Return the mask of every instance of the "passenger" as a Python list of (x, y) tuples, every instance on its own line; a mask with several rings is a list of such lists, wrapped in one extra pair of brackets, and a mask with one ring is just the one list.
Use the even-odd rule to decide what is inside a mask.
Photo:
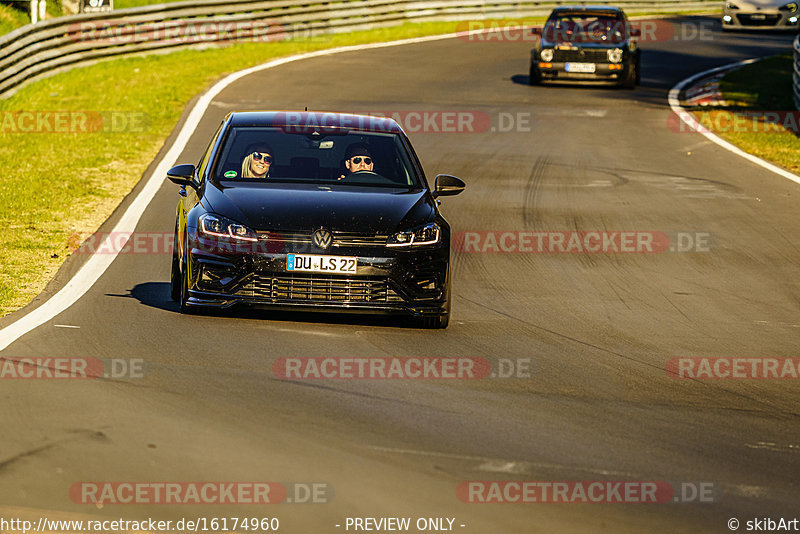
[[(347, 170), (347, 175), (361, 171), (365, 171), (374, 172), (374, 162), (367, 146), (361, 143), (354, 143), (349, 146), (345, 153), (345, 166)], [(345, 179), (346, 175), (342, 174), (339, 178), (339, 180)]]
[(256, 143), (248, 147), (246, 151), (246, 155), (243, 160), (241, 170), (241, 178), (265, 178), (269, 176), (270, 169), (273, 162), (272, 151), (271, 147), (265, 143)]

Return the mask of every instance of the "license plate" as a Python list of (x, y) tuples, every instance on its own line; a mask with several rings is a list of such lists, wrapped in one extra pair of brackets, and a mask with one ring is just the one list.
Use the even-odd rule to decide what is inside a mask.
[(766, 15), (762, 14), (754, 14), (750, 16), (752, 20), (766, 20)]
[(301, 271), (331, 273), (346, 273), (351, 274), (356, 273), (357, 263), (357, 258), (351, 257), (320, 255), (292, 254), (287, 254), (287, 271)]
[(568, 62), (565, 67), (567, 72), (584, 73), (594, 73), (596, 69), (596, 65), (593, 63), (580, 63)]

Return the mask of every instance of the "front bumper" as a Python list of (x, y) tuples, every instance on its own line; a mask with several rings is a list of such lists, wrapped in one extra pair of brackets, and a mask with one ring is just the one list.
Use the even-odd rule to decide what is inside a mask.
[(569, 72), (566, 68), (567, 62), (555, 62), (545, 63), (540, 61), (536, 64), (544, 80), (559, 81), (604, 81), (617, 83), (624, 79), (630, 66), (624, 63), (617, 64), (603, 63), (595, 63), (595, 71), (590, 73), (578, 72)]
[[(188, 306), (227, 308), (236, 305), (244, 305), (277, 309), (413, 315), (418, 316), (442, 315), (447, 313), (447, 291), (449, 283), (449, 237), (437, 246), (421, 247), (417, 250), (401, 250), (378, 246), (339, 248), (328, 251), (316, 251), (284, 245), (281, 250), (238, 244), (234, 245), (203, 239), (195, 234), (189, 236), (188, 259)], [(308, 253), (358, 257), (356, 274), (333, 274), (291, 271), (286, 270), (288, 253)]]
[(800, 9), (796, 12), (773, 11), (769, 12), (760, 11), (754, 12), (744, 12), (741, 10), (724, 10), (722, 20), (723, 27), (727, 29), (773, 30), (780, 31), (796, 30), (800, 24)]

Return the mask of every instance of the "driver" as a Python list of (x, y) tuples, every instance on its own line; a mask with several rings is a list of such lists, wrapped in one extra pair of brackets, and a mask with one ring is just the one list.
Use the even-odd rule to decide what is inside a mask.
[[(365, 171), (374, 172), (374, 162), (367, 146), (361, 143), (354, 143), (349, 146), (345, 153), (345, 166), (349, 174), (361, 171)], [(347, 176), (343, 174), (339, 177), (339, 181)]]
[(246, 154), (242, 162), (241, 173), (242, 178), (264, 178), (268, 176), (273, 160), (273, 152), (269, 145), (265, 143), (257, 143), (247, 147)]

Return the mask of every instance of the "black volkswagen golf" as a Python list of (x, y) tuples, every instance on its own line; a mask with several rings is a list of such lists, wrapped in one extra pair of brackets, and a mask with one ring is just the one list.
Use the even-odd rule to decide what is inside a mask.
[(438, 211), (438, 197), (459, 194), (466, 186), (458, 177), (438, 175), (431, 190), (409, 140), (396, 122), (389, 118), (329, 113), (291, 112), (235, 112), (225, 118), (198, 165), (181, 164), (168, 171), (169, 180), (181, 186), (177, 213), (171, 282), (172, 298), (180, 303), (183, 313), (201, 307), (225, 308), (241, 304), (275, 308), (398, 314), (414, 316), (427, 328), (446, 328), (450, 312), (450, 226)]
[(534, 28), (532, 32), (540, 37), (537, 46), (531, 50), (529, 85), (537, 85), (545, 81), (580, 81), (611, 82), (632, 90), (639, 83), (641, 74), (640, 50), (635, 38), (641, 35), (640, 30), (631, 27), (626, 15), (621, 9), (610, 6), (564, 6), (553, 10), (543, 28)]

